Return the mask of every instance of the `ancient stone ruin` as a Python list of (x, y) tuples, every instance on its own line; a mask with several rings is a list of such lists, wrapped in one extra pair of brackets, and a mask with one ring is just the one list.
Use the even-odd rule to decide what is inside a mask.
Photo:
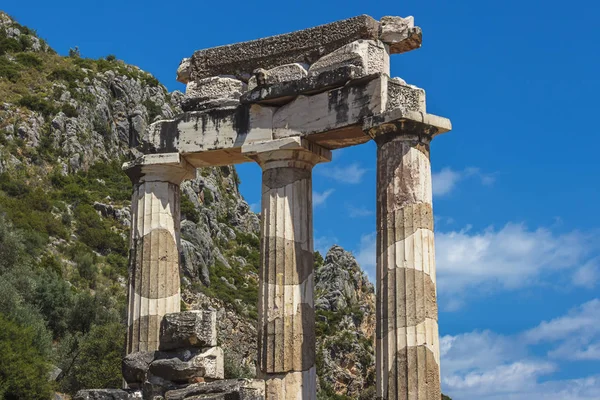
[[(137, 147), (141, 155), (124, 168), (134, 183), (128, 316), (127, 357), (124, 362), (125, 378), (130, 386), (129, 396), (141, 387), (144, 398), (189, 399), (316, 399), (315, 342), (315, 315), (313, 303), (312, 167), (331, 160), (333, 150), (374, 140), (377, 145), (377, 307), (376, 348), (377, 396), (381, 399), (441, 399), (433, 227), (431, 172), (429, 154), (432, 137), (451, 130), (450, 120), (426, 113), (425, 91), (390, 75), (390, 55), (402, 53), (421, 47), (421, 29), (414, 26), (413, 18), (385, 17), (378, 21), (366, 15), (292, 33), (198, 51), (181, 62), (177, 79), (187, 85), (181, 116), (152, 124)], [(258, 308), (259, 315), (258, 380), (240, 383), (236, 381), (192, 383), (200, 378), (206, 381), (222, 378), (222, 354), (208, 338), (214, 325), (201, 334), (192, 327), (200, 318), (205, 325), (206, 313), (176, 315), (180, 310), (179, 249), (179, 184), (195, 175), (195, 168), (256, 161), (263, 169), (261, 221), (261, 263)], [(230, 395), (208, 389), (216, 385), (231, 385)], [(187, 328), (170, 322), (186, 320)]]

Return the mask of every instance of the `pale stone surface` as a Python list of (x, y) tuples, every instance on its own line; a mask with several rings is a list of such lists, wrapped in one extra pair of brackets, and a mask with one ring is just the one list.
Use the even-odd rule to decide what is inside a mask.
[(370, 130), (377, 144), (377, 239), (378, 243), (377, 268), (376, 373), (377, 397), (385, 399), (437, 399), (441, 397), (439, 364), (440, 358), (437, 313), (435, 258), (433, 231), (431, 168), (429, 158), (429, 148), (431, 137), (429, 130), (411, 126), (404, 130), (394, 125), (389, 129), (384, 125)]
[(231, 76), (216, 76), (207, 78), (190, 81), (187, 85), (185, 94), (182, 103), (182, 109), (185, 111), (191, 111), (212, 108), (216, 106), (225, 106), (238, 105), (240, 96), (247, 90), (247, 84)]
[(390, 66), (388, 49), (382, 42), (373, 40), (359, 40), (348, 44), (324, 56), (310, 66), (309, 75), (316, 75), (345, 66), (353, 66), (357, 67), (358, 72), (355, 78), (359, 78), (363, 76), (377, 74), (385, 74), (389, 76), (390, 72)]
[(190, 81), (191, 58), (184, 58), (181, 62), (177, 70), (177, 81), (186, 84)]
[(160, 332), (160, 350), (171, 350), (189, 347), (212, 347), (217, 345), (216, 315), (216, 311), (212, 310), (195, 310), (177, 313), (167, 314), (163, 317)]
[(414, 26), (414, 18), (411, 16), (405, 18), (392, 16), (386, 16), (381, 19), (380, 24), (380, 40), (389, 45), (390, 51), (391, 54), (395, 54), (407, 52), (421, 47), (422, 39), (422, 33), (420, 28)]
[(94, 389), (90, 390), (81, 390), (75, 395), (74, 400), (128, 400), (137, 398), (134, 393), (130, 393), (124, 390), (114, 389)]
[(219, 347), (212, 347), (199, 352), (195, 350), (180, 351), (176, 353), (161, 353), (160, 357), (152, 362), (149, 366), (149, 371), (153, 376), (158, 377), (167, 381), (178, 383), (192, 383), (194, 378), (200, 377), (213, 380), (224, 379), (224, 359), (223, 350)]
[(192, 57), (191, 75), (192, 79), (199, 79), (217, 75), (234, 75), (238, 77), (250, 76), (253, 71), (259, 68), (268, 69), (285, 64), (294, 63), (312, 63), (325, 54), (329, 53), (346, 44), (359, 39), (368, 39), (377, 40), (379, 33), (379, 22), (366, 15), (348, 19), (291, 33), (245, 42), (196, 51)]
[(315, 332), (313, 256), (312, 221), (312, 169), (315, 164), (329, 160), (331, 156), (329, 151), (300, 138), (286, 138), (265, 143), (244, 146), (243, 151), (258, 162), (263, 170), (261, 242), (261, 269), (259, 273), (259, 358), (259, 377), (266, 379), (267, 400), (286, 399), (316, 400), (315, 349)]
[[(281, 65), (268, 70), (264, 70), (264, 80), (259, 84), (273, 84), (285, 82), (296, 81), (305, 78), (308, 74), (308, 65), (299, 63), (291, 63), (289, 64)], [(252, 90), (258, 85), (256, 73), (249, 79), (247, 89)]]
[(131, 265), (129, 281), (128, 304), (128, 327), (126, 353), (158, 350), (160, 323), (166, 313), (179, 312), (180, 306), (179, 252), (179, 184), (183, 179), (195, 177), (195, 170), (178, 154), (166, 154), (158, 156), (145, 156), (125, 165), (126, 171), (134, 183), (134, 191), (132, 201)]
[(382, 85), (384, 79), (376, 79), (369, 81), (347, 86), (311, 96), (300, 96), (292, 102), (278, 109), (274, 114), (273, 123), (274, 139), (292, 136), (300, 136), (329, 131), (355, 124), (365, 116), (380, 113), (385, 109), (387, 93), (387, 88)]
[(406, 82), (399, 78), (388, 79), (387, 94), (388, 92), (387, 110), (391, 110), (399, 108), (407, 110), (426, 113), (426, 104), (425, 91), (422, 89), (415, 86), (406, 84)]
[(164, 396), (166, 400), (203, 399), (244, 400), (265, 400), (265, 384), (263, 380), (240, 379), (232, 379), (208, 383), (198, 383), (179, 389), (167, 391)]

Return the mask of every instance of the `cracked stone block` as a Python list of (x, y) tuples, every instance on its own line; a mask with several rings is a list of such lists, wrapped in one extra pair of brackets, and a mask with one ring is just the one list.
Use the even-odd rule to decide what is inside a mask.
[(195, 378), (202, 378), (214, 380), (224, 378), (224, 357), (223, 350), (219, 347), (213, 347), (200, 352), (194, 349), (173, 354), (162, 353), (159, 359), (154, 360), (149, 367), (149, 371), (152, 375), (171, 382), (182, 383), (193, 382)]
[(200, 110), (217, 106), (222, 104), (231, 105), (235, 105), (239, 103), (239, 98), (246, 90), (247, 85), (242, 81), (230, 76), (217, 76), (191, 81), (186, 85), (186, 92), (182, 101), (182, 110), (189, 111)]
[(261, 380), (241, 379), (233, 379), (231, 380), (225, 380), (214, 382), (193, 384), (181, 389), (172, 390), (165, 392), (165, 400), (201, 399), (245, 400), (265, 400), (265, 382)]
[(124, 390), (116, 389), (93, 389), (89, 390), (81, 390), (75, 395), (74, 400), (128, 400), (138, 398), (132, 393), (130, 393)]
[(257, 80), (257, 73), (248, 80), (248, 90), (251, 90), (259, 85), (268, 84), (272, 84), (299, 80), (306, 77), (308, 74), (308, 64), (292, 63), (275, 67), (268, 70), (264, 70), (264, 78), (262, 82), (258, 82), (260, 79), (260, 74)]
[(163, 318), (161, 325), (159, 350), (174, 350), (183, 348), (194, 347), (200, 348), (209, 347), (213, 347), (217, 345), (216, 311), (212, 310), (195, 310), (176, 313), (166, 314)]
[(181, 62), (177, 70), (177, 81), (186, 84), (190, 81), (190, 78), (191, 58), (184, 58)]
[(361, 73), (357, 74), (356, 78), (363, 76), (377, 74), (390, 74), (389, 55), (385, 45), (382, 42), (373, 40), (357, 40), (342, 47), (324, 56), (310, 66), (309, 75), (316, 75), (346, 66), (355, 66)]
[(389, 110), (400, 108), (411, 111), (426, 112), (426, 107), (425, 92), (424, 90), (413, 85), (409, 85), (403, 80), (399, 78), (388, 79), (388, 97), (386, 109)]
[(127, 355), (122, 361), (122, 373), (125, 380), (129, 385), (138, 386), (142, 384), (146, 379), (146, 375), (150, 364), (155, 358), (155, 352), (135, 352)]
[(420, 28), (414, 26), (414, 17), (410, 16), (405, 18), (393, 16), (384, 16), (380, 22), (380, 33), (379, 37), (381, 41), (389, 45), (390, 50), (390, 54), (397, 54), (407, 52), (421, 47), (422, 39), (422, 33)]

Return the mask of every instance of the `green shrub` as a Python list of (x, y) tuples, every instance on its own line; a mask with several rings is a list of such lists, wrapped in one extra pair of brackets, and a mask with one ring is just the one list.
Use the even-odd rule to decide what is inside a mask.
[(186, 219), (195, 223), (198, 223), (200, 219), (200, 215), (198, 211), (193, 203), (185, 193), (182, 193), (181, 197), (180, 206), (180, 213), (182, 218)]
[(9, 60), (5, 56), (0, 56), (0, 78), (4, 78), (16, 84), (20, 76), (20, 71), (17, 65)]
[(58, 68), (50, 73), (47, 78), (52, 81), (58, 80), (67, 82), (71, 88), (79, 81), (83, 81), (86, 75), (82, 70), (76, 69)]
[(124, 239), (117, 233), (110, 229), (110, 224), (102, 219), (91, 205), (87, 204), (79, 204), (75, 209), (74, 213), (78, 226), (77, 231), (80, 241), (100, 253), (105, 255), (114, 252), (123, 255), (127, 255), (127, 247)]
[(52, 393), (52, 385), (47, 378), (51, 367), (46, 360), (37, 350), (34, 342), (35, 338), (31, 329), (17, 324), (7, 319), (4, 315), (0, 313), (0, 354), (2, 354), (2, 361), (0, 365), (0, 398), (9, 400), (16, 399), (46, 400), (50, 398)]
[(34, 68), (40, 70), (43, 64), (43, 60), (39, 56), (34, 53), (28, 52), (17, 53), (15, 57), (17, 62), (22, 65), (26, 67)]
[(205, 187), (203, 190), (204, 204), (208, 206), (214, 202), (214, 197), (211, 190)]
[(162, 111), (161, 107), (148, 98), (147, 100), (146, 100), (142, 103), (146, 109), (148, 113), (148, 117), (150, 122), (154, 121), (154, 119), (158, 116), (162, 115)]
[(57, 113), (57, 109), (52, 102), (40, 96), (32, 95), (25, 95), (16, 103), (21, 106), (26, 107), (33, 111), (41, 113), (44, 117), (48, 117)]
[(60, 365), (66, 372), (60, 384), (62, 390), (72, 394), (81, 389), (90, 388), (120, 388), (122, 383), (121, 366), (121, 360), (124, 355), (125, 327), (118, 323), (108, 323), (110, 324), (92, 326), (88, 334), (82, 337), (71, 338), (70, 348), (66, 352)]
[(105, 59), (107, 60), (105, 61), (113, 62), (111, 61), (116, 61), (116, 56), (112, 54), (108, 55), (107, 55)]
[(61, 337), (67, 330), (69, 326), (69, 317), (70, 311), (73, 301), (73, 295), (69, 286), (61, 277), (52, 272), (47, 272), (40, 275), (37, 284), (34, 301), (53, 333), (55, 338)]
[(61, 108), (62, 112), (68, 117), (72, 118), (76, 118), (79, 114), (76, 108), (73, 106), (69, 104), (63, 104)]

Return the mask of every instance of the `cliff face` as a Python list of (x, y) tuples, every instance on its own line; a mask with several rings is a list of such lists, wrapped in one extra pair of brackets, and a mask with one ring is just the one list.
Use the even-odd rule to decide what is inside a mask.
[[(171, 118), (180, 111), (181, 92), (169, 93), (153, 76), (112, 56), (95, 60), (81, 57), (75, 48), (67, 58), (57, 54), (32, 30), (20, 25), (0, 11), (0, 257), (11, 262), (0, 262), (0, 322), (14, 325), (11, 329), (31, 332), (41, 370), (28, 372), (27, 381), (42, 383), (36, 390), (11, 385), (6, 395), (16, 393), (16, 398), (46, 398), (50, 390), (73, 392), (84, 387), (120, 387), (120, 362), (124, 332), (131, 184), (119, 167), (131, 155), (130, 147), (136, 145), (149, 123), (162, 118)], [(259, 220), (239, 193), (239, 180), (234, 167), (200, 169), (197, 178), (181, 185), (182, 241), (182, 309), (212, 307), (218, 310), (219, 339), (225, 350), (227, 377), (255, 375), (259, 247)], [(352, 256), (339, 247), (332, 248), (316, 273), (320, 397), (325, 399), (340, 395), (355, 398), (373, 383), (374, 290)], [(45, 386), (45, 376), (51, 369), (56, 380)], [(0, 371), (16, 378), (24, 371), (7, 371)]]

